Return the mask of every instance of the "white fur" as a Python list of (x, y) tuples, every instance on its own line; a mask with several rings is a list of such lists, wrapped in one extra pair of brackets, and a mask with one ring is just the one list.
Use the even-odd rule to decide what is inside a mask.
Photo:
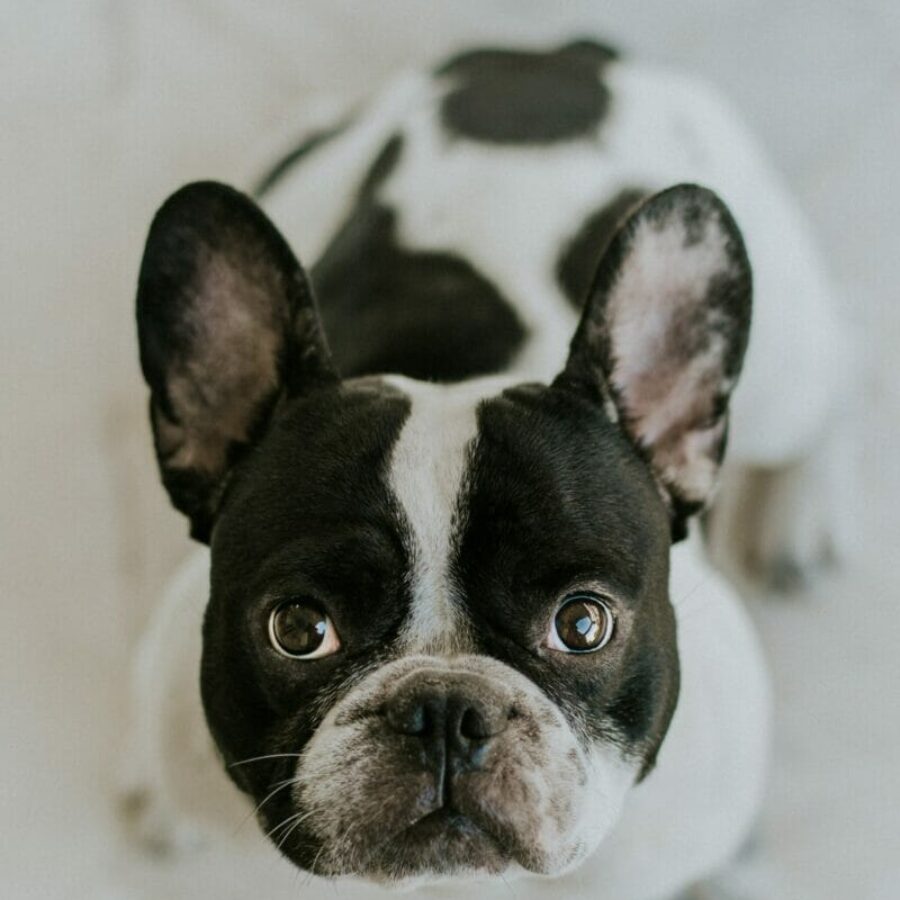
[[(607, 77), (614, 101), (597, 139), (532, 150), (441, 141), (434, 135), (433, 86), (424, 78), (410, 75), (389, 91), (344, 135), (294, 171), (268, 205), (274, 218), (304, 259), (314, 259), (341, 218), (377, 149), (401, 126), (408, 140), (401, 166), (382, 188), (384, 198), (400, 205), (399, 236), (410, 247), (456, 250), (497, 283), (531, 333), (509, 373), (514, 378), (549, 379), (561, 369), (577, 319), (552, 276), (555, 257), (586, 216), (623, 187), (662, 188), (681, 181), (698, 181), (715, 189), (730, 206), (744, 233), (753, 266), (756, 289), (753, 332), (745, 373), (735, 395), (730, 453), (737, 461), (778, 466), (808, 454), (832, 414), (847, 353), (841, 326), (831, 311), (828, 282), (801, 217), (744, 129), (718, 97), (696, 82), (649, 67), (623, 62), (610, 66)], [(761, 656), (737, 597), (704, 559), (695, 536), (672, 552), (672, 592), (678, 620), (682, 681), (680, 701), (656, 769), (628, 798), (621, 820), (599, 850), (578, 869), (555, 883), (521, 880), (514, 891), (523, 900), (562, 896), (576, 900), (661, 900), (725, 863), (744, 839), (756, 816), (763, 781), (768, 731), (768, 696)], [(409, 648), (427, 646), (449, 626), (461, 629), (445, 574), (454, 504), (463, 477), (465, 448), (473, 433), (473, 395), (462, 401), (462, 390), (403, 386), (413, 397), (413, 413), (392, 461), (392, 483), (414, 531), (418, 551), (415, 612), (403, 636)], [(183, 752), (177, 729), (189, 720), (195, 733), (205, 735), (197, 689), (198, 643), (178, 639), (185, 622), (199, 622), (207, 592), (183, 584), (171, 607), (184, 609), (183, 616), (163, 613), (145, 654), (148, 677), (139, 686), (139, 704), (153, 711), (142, 739), (152, 786), (165, 793), (169, 811), (183, 822), (204, 822), (234, 801), (236, 793), (220, 772), (208, 746), (209, 790), (187, 804), (175, 781), (162, 784), (178, 766), (168, 756)], [(344, 896), (366, 898), (382, 894), (372, 886), (346, 885)], [(507, 886), (479, 885), (479, 898), (507, 897)], [(314, 878), (302, 896), (321, 897), (325, 888)], [(435, 896), (458, 896), (453, 885), (430, 889)], [(160, 681), (173, 708), (161, 714)], [(439, 462), (437, 446), (450, 446), (449, 457)], [(417, 473), (412, 463), (429, 462)]]
[[(378, 147), (402, 126), (406, 142), (402, 164), (382, 188), (383, 198), (399, 206), (398, 237), (411, 248), (456, 250), (495, 282), (532, 334), (509, 372), (521, 377), (548, 380), (561, 369), (577, 319), (552, 275), (558, 252), (584, 219), (625, 186), (658, 190), (686, 180), (706, 184), (724, 198), (742, 229), (754, 272), (754, 322), (745, 369), (734, 396), (729, 453), (733, 461), (769, 466), (786, 464), (804, 455), (820, 436), (845, 391), (851, 357), (845, 330), (835, 313), (830, 284), (806, 223), (748, 131), (711, 87), (670, 71), (628, 61), (610, 65), (605, 76), (613, 97), (608, 117), (595, 139), (529, 148), (444, 140), (435, 129), (434, 86), (426, 79), (407, 74), (348, 132), (310, 163), (299, 167), (269, 205), (276, 221), (305, 259), (319, 254), (329, 231), (339, 219)], [(788, 365), (792, 378), (782, 377)]]
[[(606, 120), (594, 139), (528, 148), (445, 140), (436, 132), (435, 85), (421, 76), (405, 75), (314, 165), (300, 166), (270, 205), (276, 219), (294, 245), (311, 258), (323, 248), (327, 233), (320, 221), (338, 222), (377, 148), (401, 128), (406, 138), (402, 164), (382, 188), (383, 199), (399, 205), (398, 235), (411, 248), (457, 250), (496, 283), (529, 331), (529, 337), (508, 371), (520, 379), (550, 380), (562, 367), (577, 318), (552, 274), (559, 251), (583, 220), (625, 186), (658, 190), (686, 180), (710, 186), (725, 200), (741, 228), (753, 269), (754, 299), (752, 333), (742, 376), (732, 399), (726, 468), (792, 466), (811, 454), (824, 458), (813, 466), (828, 476), (811, 491), (807, 479), (790, 489), (804, 496), (787, 511), (793, 521), (799, 509), (822, 509), (814, 523), (803, 517), (786, 524), (782, 513), (762, 516), (758, 536), (763, 546), (752, 552), (763, 572), (777, 563), (773, 555), (810, 563), (808, 530), (826, 534), (815, 543), (827, 542), (833, 524), (823, 520), (838, 503), (821, 497), (823, 491), (845, 496), (847, 476), (832, 423), (844, 413), (857, 379), (848, 328), (837, 316), (827, 273), (802, 214), (742, 123), (712, 87), (678, 73), (628, 60), (607, 66), (604, 77), (613, 96)], [(703, 493), (710, 473), (697, 473), (698, 493)], [(333, 153), (349, 163), (343, 168), (324, 159)], [(339, 186), (329, 194), (321, 185), (326, 176)], [(766, 548), (788, 540), (775, 554)]]
[(402, 643), (407, 653), (455, 649), (465, 646), (465, 624), (460, 618), (459, 604), (455, 603), (454, 586), (448, 572), (453, 539), (460, 529), (456, 517), (468, 459), (477, 431), (476, 406), (480, 399), (497, 393), (510, 380), (501, 378), (478, 379), (445, 388), (393, 375), (389, 380), (411, 398), (411, 410), (392, 452), (389, 482), (413, 535), (412, 609), (410, 617), (403, 627)]
[[(338, 140), (329, 143), (319, 152), (312, 152), (301, 166), (295, 166), (287, 172), (278, 190), (267, 200), (267, 210), (276, 223), (289, 223), (285, 232), (302, 261), (317, 258), (351, 206), (361, 179), (383, 145), (402, 120), (408, 108), (428, 90), (428, 79), (420, 73), (409, 73), (398, 78)], [(336, 118), (340, 121), (347, 113), (343, 111)]]
[[(517, 878), (513, 889), (520, 900), (546, 900), (549, 895), (581, 900), (663, 900), (731, 858), (753, 824), (763, 787), (769, 732), (769, 689), (759, 648), (737, 593), (707, 563), (696, 535), (672, 550), (671, 594), (677, 617), (683, 682), (678, 707), (654, 772), (628, 795), (621, 818), (598, 851), (573, 872), (552, 881)], [(234, 865), (234, 856), (274, 860), (274, 851), (248, 816), (252, 806), (227, 779), (215, 755), (202, 714), (196, 672), (199, 656), (198, 628), (208, 596), (208, 553), (198, 553), (179, 577), (143, 647), (139, 697), (142, 723), (141, 754), (131, 781), (164, 798), (164, 807), (155, 811), (173, 836), (203, 834), (222, 855), (222, 865)], [(633, 771), (627, 764), (603, 752), (594, 762), (593, 783), (608, 802), (596, 801), (587, 813), (597, 819), (584, 823), (586, 832), (599, 835), (608, 831)], [(351, 900), (374, 900), (388, 895), (378, 887), (342, 883), (340, 893)], [(318, 878), (302, 879), (297, 895), (308, 898), (330, 897), (333, 888)], [(477, 885), (479, 899), (500, 900), (509, 896), (509, 887), (484, 882)], [(428, 888), (428, 896), (459, 897), (453, 885)], [(198, 742), (193, 764), (183, 749), (192, 736)]]
[(259, 844), (256, 827), (238, 829), (248, 814), (247, 800), (226, 776), (207, 729), (199, 688), (202, 621), (209, 593), (209, 552), (197, 551), (173, 580), (141, 642), (136, 659), (132, 691), (136, 699), (121, 783), (136, 832), (155, 847), (175, 849), (212, 836)]
[[(346, 822), (357, 810), (353, 794), (367, 787), (367, 779), (384, 777), (374, 753), (365, 755), (351, 752), (365, 740), (373, 719), (352, 714), (357, 710), (378, 705), (402, 676), (414, 672), (474, 673), (506, 689), (530, 724), (529, 729), (517, 738), (519, 746), (539, 746), (548, 759), (540, 764), (532, 757), (530, 766), (518, 766), (514, 777), (508, 776), (506, 791), (519, 792), (517, 781), (525, 782), (548, 809), (561, 800), (568, 801), (562, 822), (552, 815), (545, 815), (532, 845), (549, 855), (548, 866), (558, 871), (571, 870), (595, 850), (617, 822), (628, 791), (637, 777), (639, 764), (611, 744), (596, 744), (586, 757), (565, 717), (533, 681), (499, 660), (483, 655), (438, 656), (407, 654), (371, 672), (331, 710), (310, 741), (296, 767), (296, 793), (315, 814), (311, 818), (313, 829), (335, 849), (346, 834)], [(576, 753), (586, 781), (580, 790), (573, 782), (572, 767), (566, 764), (568, 753)], [(528, 872), (514, 864), (504, 874), (508, 880), (528, 879)], [(533, 810), (522, 818), (529, 827), (533, 822)], [(326, 867), (332, 862), (327, 855), (322, 859)]]
[(752, 626), (736, 592), (710, 566), (695, 535), (673, 549), (670, 593), (677, 616), (682, 680), (679, 703), (654, 772), (629, 797), (622, 818), (614, 833), (578, 874), (586, 880), (603, 881), (598, 898), (626, 897), (637, 900), (674, 896), (678, 886), (694, 883), (736, 854), (755, 819), (764, 788), (770, 729), (770, 695), (763, 659)]

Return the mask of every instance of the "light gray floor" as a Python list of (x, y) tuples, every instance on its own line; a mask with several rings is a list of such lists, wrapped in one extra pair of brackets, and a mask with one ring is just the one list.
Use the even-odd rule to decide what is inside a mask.
[(816, 589), (792, 599), (749, 598), (772, 662), (778, 706), (776, 760), (764, 831), (789, 900), (895, 900), (900, 894), (900, 573), (900, 470), (894, 461), (900, 440), (900, 246), (900, 54), (900, 6), (890, 0), (672, 3), (661, 0), (557, 3), (460, 0), (453, 4), (307, 2), (180, 0), (22, 4), (0, 2), (0, 363), (2, 599), (0, 603), (0, 894), (5, 897), (238, 897), (238, 886), (176, 879), (151, 862), (133, 864), (113, 836), (110, 808), (111, 771), (122, 736), (129, 646), (156, 591), (186, 547), (183, 523), (167, 510), (153, 472), (132, 323), (133, 284), (143, 238), (153, 209), (171, 188), (193, 177), (218, 177), (241, 183), (283, 134), (296, 130), (314, 92), (356, 94), (402, 61), (415, 63), (460, 37), (568, 32), (567, 23), (584, 21), (646, 55), (708, 74), (736, 101), (796, 190), (827, 252), (849, 316), (862, 333), (869, 372), (860, 399), (859, 491), (846, 513), (855, 536), (849, 566)]

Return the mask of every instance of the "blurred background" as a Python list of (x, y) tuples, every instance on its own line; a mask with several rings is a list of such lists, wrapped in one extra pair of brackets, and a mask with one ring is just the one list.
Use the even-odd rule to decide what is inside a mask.
[(900, 5), (893, 0), (697, 0), (676, 4), (662, 0), (456, 0), (452, 3), (237, 0), (0, 0), (0, 617), (0, 896), (12, 898), (242, 896), (220, 875), (168, 871), (125, 850), (112, 813), (113, 775), (127, 715), (126, 679), (135, 637), (176, 562), (189, 551), (184, 521), (171, 511), (156, 478), (133, 325), (134, 285), (143, 242), (153, 211), (171, 190), (192, 178), (218, 178), (245, 187), (328, 105), (361, 97), (397, 68), (418, 65), (469, 41), (552, 40), (588, 31), (652, 60), (676, 65), (713, 80), (749, 122), (800, 200), (830, 263), (847, 316), (863, 336), (867, 375), (859, 400), (858, 503), (847, 511), (854, 539), (846, 565), (823, 582), (791, 597), (747, 597), (773, 667), (777, 703), (775, 764), (762, 834), (789, 900), (896, 900), (900, 895), (900, 547), (900, 469), (894, 461), (900, 438), (900, 245)]

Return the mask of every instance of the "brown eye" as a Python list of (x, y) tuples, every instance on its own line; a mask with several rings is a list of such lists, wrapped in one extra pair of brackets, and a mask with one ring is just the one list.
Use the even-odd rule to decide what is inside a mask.
[(312, 659), (329, 655), (340, 649), (340, 642), (335, 628), (331, 620), (317, 605), (306, 600), (291, 600), (282, 603), (272, 611), (269, 621), (269, 634), (272, 645), (280, 653), (293, 658)]
[(549, 648), (569, 653), (587, 653), (597, 651), (606, 645), (612, 637), (614, 621), (612, 613), (607, 603), (597, 595), (586, 593), (568, 595), (554, 617), (546, 643)]

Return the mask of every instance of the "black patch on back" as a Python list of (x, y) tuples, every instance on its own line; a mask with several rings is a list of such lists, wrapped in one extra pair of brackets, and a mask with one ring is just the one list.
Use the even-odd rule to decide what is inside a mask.
[(315, 131), (308, 135), (296, 148), (285, 155), (266, 172), (258, 181), (253, 190), (254, 195), (261, 198), (271, 190), (288, 172), (293, 166), (304, 159), (319, 148), (344, 132), (351, 123), (352, 119), (347, 119), (334, 126)]
[(344, 377), (392, 372), (423, 380), (450, 382), (495, 372), (507, 366), (525, 339), (525, 330), (512, 308), (493, 284), (464, 259), (448, 252), (414, 251), (402, 247), (397, 240), (396, 212), (376, 198), (377, 190), (398, 164), (402, 153), (402, 138), (397, 134), (388, 141), (362, 182), (357, 204), (310, 271), (321, 316), (336, 365)]
[(618, 49), (609, 44), (587, 38), (582, 38), (571, 41), (560, 48), (559, 52), (567, 57), (580, 59), (586, 64), (597, 67), (603, 66), (620, 58), (620, 53)]
[(442, 122), (451, 134), (488, 142), (504, 144), (529, 143), (548, 143), (581, 137), (595, 131), (603, 120), (610, 101), (609, 91), (601, 80), (602, 68), (617, 56), (611, 48), (589, 41), (578, 41), (548, 52), (495, 49), (473, 50), (454, 57), (439, 68), (435, 74), (453, 79), (453, 85), (443, 99), (441, 109)]
[(577, 311), (581, 311), (585, 303), (599, 263), (619, 227), (638, 204), (650, 195), (650, 191), (634, 187), (623, 189), (608, 202), (589, 216), (566, 244), (557, 262), (556, 275), (566, 297)]
[[(479, 411), (479, 435), (471, 466), (465, 523), (453, 569), (481, 645), (478, 649), (519, 668), (557, 702), (583, 739), (621, 741), (642, 759), (644, 773), (652, 767), (675, 707), (679, 677), (674, 615), (668, 597), (669, 521), (649, 471), (620, 431), (594, 403), (565, 390), (524, 384), (482, 404)], [(631, 628), (598, 653), (574, 656), (550, 651), (536, 655), (559, 602), (572, 584), (589, 580), (604, 582), (632, 618)]]

